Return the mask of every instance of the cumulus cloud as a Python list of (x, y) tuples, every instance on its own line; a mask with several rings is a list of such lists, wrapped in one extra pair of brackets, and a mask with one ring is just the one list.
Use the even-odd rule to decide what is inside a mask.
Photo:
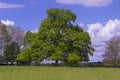
[(86, 7), (104, 7), (110, 5), (112, 2), (112, 0), (56, 0), (57, 3), (66, 4), (78, 4), (82, 5)]
[(96, 51), (95, 52), (93, 58), (91, 58), (91, 61), (97, 60), (96, 61), (102, 60), (102, 54), (104, 54), (106, 42), (108, 42), (111, 38), (115, 36), (120, 35), (120, 20), (116, 19), (112, 20), (110, 20), (104, 25), (100, 23), (95, 23), (86, 25), (88, 26), (88, 33), (90, 34), (92, 42), (92, 44)]
[(13, 3), (5, 3), (0, 1), (0, 8), (20, 8), (25, 6), (26, 5), (22, 5)]
[(16, 24), (12, 21), (8, 20), (1, 20), (1, 23), (7, 26), (14, 26)]

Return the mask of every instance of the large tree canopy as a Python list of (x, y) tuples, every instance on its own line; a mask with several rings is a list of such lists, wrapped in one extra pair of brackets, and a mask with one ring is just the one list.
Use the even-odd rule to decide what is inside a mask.
[[(76, 15), (72, 12), (69, 10), (60, 9), (56, 8), (52, 8), (54, 9), (49, 9), (47, 12), (48, 15), (47, 18), (45, 18), (41, 24), (40, 28), (38, 33), (34, 35), (34, 33), (28, 32), (26, 33), (25, 37), (24, 42), (29, 44), (29, 48), (34, 52), (31, 53), (37, 55), (37, 57), (34, 56), (34, 59), (38, 59), (42, 60), (43, 58), (47, 58), (52, 60), (56, 60), (55, 61), (58, 66), (58, 61), (60, 60), (64, 62), (77, 63), (79, 61), (88, 61), (89, 59), (89, 55), (91, 55), (92, 57), (94, 49), (93, 48), (91, 45), (91, 40), (88, 33), (84, 31), (83, 31), (82, 27), (78, 26), (79, 25), (74, 25), (74, 21), (76, 20)], [(41, 56), (43, 57), (40, 57)]]
[(47, 11), (48, 17), (42, 21), (39, 31), (38, 36), (39, 41), (42, 41), (42, 43), (47, 44), (47, 47), (44, 46), (43, 48), (44, 52), (45, 53), (49, 54), (48, 58), (54, 60), (56, 60), (56, 64), (58, 60), (60, 60), (70, 62), (87, 61), (89, 60), (89, 55), (93, 55), (93, 53), (91, 53), (95, 50), (91, 47), (91, 41), (88, 33), (83, 31), (83, 30), (80, 26), (76, 25), (73, 25), (73, 23), (76, 19), (76, 15), (69, 10), (59, 9), (55, 8)]

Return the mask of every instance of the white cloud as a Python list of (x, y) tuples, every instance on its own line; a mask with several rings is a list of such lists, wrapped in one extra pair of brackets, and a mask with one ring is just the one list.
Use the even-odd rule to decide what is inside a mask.
[(82, 22), (78, 25), (81, 27), (85, 26), (84, 25)]
[(20, 8), (25, 6), (26, 5), (22, 5), (13, 3), (5, 3), (0, 1), (0, 8)]
[[(94, 55), (92, 59), (91, 57), (91, 61), (95, 61), (93, 60), (97, 58), (95, 57), (97, 57), (101, 58), (101, 60), (102, 60), (101, 56), (103, 53), (104, 55), (105, 46), (106, 42), (110, 40), (113, 36), (120, 35), (120, 20), (116, 19), (114, 20), (110, 20), (104, 25), (100, 23), (95, 23), (86, 25), (88, 26), (88, 31), (91, 37), (92, 43), (92, 44), (95, 49), (96, 50)], [(98, 61), (97, 59), (96, 61)]]
[(37, 33), (38, 31), (38, 29), (36, 29), (30, 32), (34, 33)]
[(7, 26), (14, 26), (16, 24), (12, 21), (8, 20), (1, 20), (1, 23)]
[(82, 5), (86, 7), (104, 7), (110, 5), (112, 2), (112, 0), (56, 0), (57, 3), (66, 4), (78, 4)]

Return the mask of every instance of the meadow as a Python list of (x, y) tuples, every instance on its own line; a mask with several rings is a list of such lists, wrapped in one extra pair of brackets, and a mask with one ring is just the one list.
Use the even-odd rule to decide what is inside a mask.
[(76, 67), (78, 68), (72, 67), (61, 67), (45, 66), (0, 66), (0, 80), (119, 80), (120, 78), (120, 69), (118, 68), (84, 68)]

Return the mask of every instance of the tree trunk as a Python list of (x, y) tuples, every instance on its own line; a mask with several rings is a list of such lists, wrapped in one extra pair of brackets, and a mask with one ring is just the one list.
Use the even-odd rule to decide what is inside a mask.
[(55, 65), (58, 66), (58, 60), (55, 60)]
[(10, 65), (14, 65), (12, 60)]
[(9, 65), (8, 62), (9, 61), (6, 61), (6, 65)]
[(118, 63), (117, 65), (117, 53), (116, 51), (115, 56), (114, 66), (117, 67)]

